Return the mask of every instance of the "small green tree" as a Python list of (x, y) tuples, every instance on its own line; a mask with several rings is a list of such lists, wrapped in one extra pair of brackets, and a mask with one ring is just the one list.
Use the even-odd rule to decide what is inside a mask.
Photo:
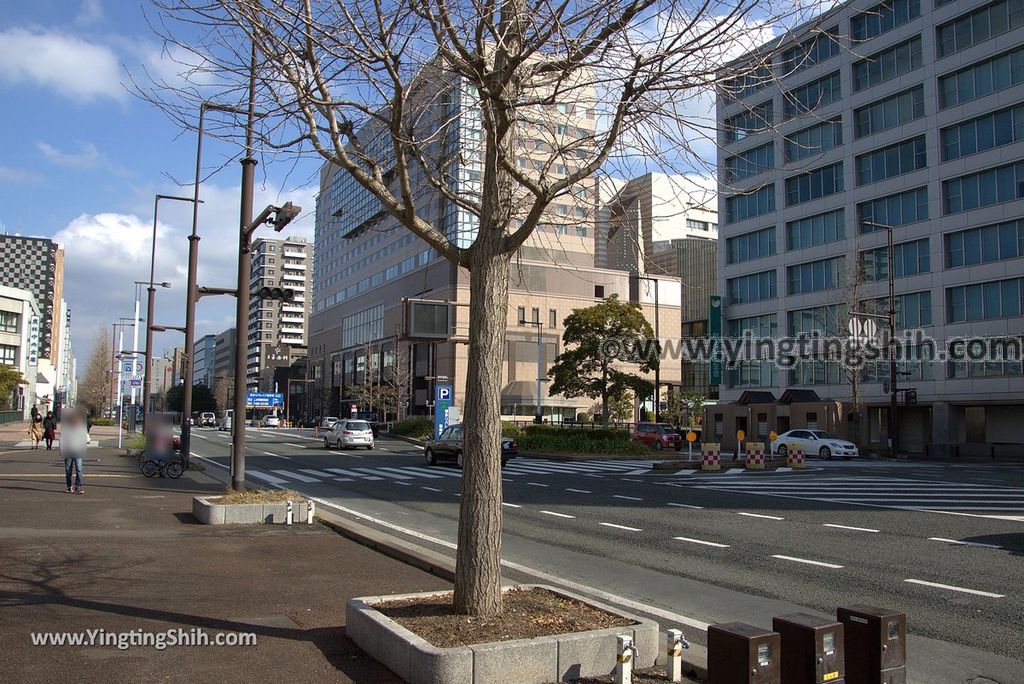
[(691, 428), (698, 427), (700, 423), (700, 419), (703, 415), (706, 398), (704, 394), (694, 391), (679, 393), (680, 400), (685, 409), (685, 421), (686, 426)]
[(654, 338), (653, 330), (638, 304), (619, 301), (615, 295), (599, 304), (575, 311), (564, 320), (563, 342), (569, 348), (557, 357), (549, 372), (552, 382), (549, 391), (551, 395), (562, 394), (567, 397), (585, 396), (592, 399), (600, 398), (602, 422), (607, 426), (611, 411), (608, 402), (621, 400), (630, 389), (638, 396), (648, 396), (653, 385), (639, 374), (627, 372), (626, 368), (633, 366), (641, 373), (649, 373), (658, 368), (660, 360), (660, 345)]
[(183, 385), (175, 385), (167, 390), (165, 397), (165, 405), (167, 410), (176, 413), (181, 411), (183, 407)]
[[(609, 398), (608, 409), (608, 417), (617, 422), (631, 422), (634, 417), (635, 404), (633, 394), (628, 390), (617, 396)], [(607, 419), (603, 423), (607, 425)]]
[(18, 386), (27, 384), (23, 377), (21, 372), (10, 366), (0, 364), (0, 409), (6, 410), (11, 409), (14, 405), (13, 401), (14, 393)]
[[(198, 384), (193, 386), (193, 400), (192, 407), (194, 413), (209, 412), (215, 412), (217, 409), (217, 404), (212, 391), (207, 385), (202, 384)], [(175, 412), (181, 412), (183, 408), (183, 385), (176, 385), (168, 390), (166, 394), (166, 404), (167, 410)]]

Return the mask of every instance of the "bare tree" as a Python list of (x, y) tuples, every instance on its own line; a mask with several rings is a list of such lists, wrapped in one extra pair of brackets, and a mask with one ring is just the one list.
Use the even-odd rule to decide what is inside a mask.
[(225, 410), (229, 408), (230, 390), (233, 386), (233, 380), (230, 378), (219, 376), (214, 380), (213, 391), (213, 395), (216, 406), (221, 410)]
[[(465, 400), (465, 466), (462, 479), (454, 605), (460, 613), (490, 616), (501, 610), (500, 392), (511, 260), (534, 233), (554, 200), (594, 195), (594, 174), (613, 162), (635, 171), (659, 158), (671, 165), (687, 157), (692, 136), (713, 137), (714, 123), (695, 117), (689, 105), (715, 91), (723, 61), (760, 43), (764, 26), (814, 15), (807, 3), (735, 0), (719, 3), (679, 0), (594, 0), (584, 3), (552, 3), (545, 0), (366, 2), (351, 0), (154, 0), (162, 15), (153, 24), (169, 43), (168, 57), (179, 61), (190, 85), (147, 88), (144, 94), (189, 128), (200, 100), (215, 98), (235, 104), (247, 94), (251, 43), (262, 58), (256, 70), (256, 106), (268, 115), (261, 119), (260, 146), (281, 156), (313, 151), (371, 195), (389, 219), (412, 232), (443, 258), (471, 272), (468, 358)], [(766, 78), (762, 60), (730, 68), (728, 78)], [(478, 135), (451, 151), (445, 143), (471, 120)], [(451, 225), (435, 209), (443, 200), (471, 219)]]
[(97, 337), (83, 380), (79, 383), (78, 394), (78, 401), (87, 407), (96, 415), (102, 415), (102, 411), (111, 403), (110, 362), (112, 351), (110, 338), (105, 329), (101, 329)]

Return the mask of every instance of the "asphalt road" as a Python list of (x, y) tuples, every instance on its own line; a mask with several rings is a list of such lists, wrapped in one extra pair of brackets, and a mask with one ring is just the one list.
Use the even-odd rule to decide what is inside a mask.
[[(695, 637), (702, 623), (738, 620), (769, 626), (771, 616), (801, 610), (834, 615), (835, 606), (868, 603), (907, 612), (911, 682), (962, 682), (984, 676), (998, 682), (1024, 682), (1024, 468), (1013, 465), (986, 465), (810, 461), (805, 471), (754, 473), (743, 472), (663, 474), (650, 471), (648, 463), (635, 461), (559, 462), (516, 459), (504, 471), (505, 532), (502, 552), (509, 570), (524, 569), (564, 583), (577, 583), (687, 618), (683, 628)], [(381, 438), (374, 450), (325, 450), (321, 442), (286, 431), (252, 429), (247, 438), (247, 476), (316, 497), (338, 510), (450, 554), (456, 535), (460, 473), (453, 467), (426, 467), (419, 447)], [(212, 430), (194, 431), (193, 453), (226, 467), (229, 435)]]

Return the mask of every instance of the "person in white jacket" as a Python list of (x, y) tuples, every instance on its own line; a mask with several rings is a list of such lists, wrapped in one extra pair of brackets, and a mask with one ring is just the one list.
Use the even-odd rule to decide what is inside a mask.
[(82, 479), (82, 469), (89, 442), (89, 437), (85, 422), (80, 411), (76, 410), (68, 413), (66, 418), (62, 422), (59, 439), (60, 453), (64, 460), (65, 468), (67, 493), (84, 494)]

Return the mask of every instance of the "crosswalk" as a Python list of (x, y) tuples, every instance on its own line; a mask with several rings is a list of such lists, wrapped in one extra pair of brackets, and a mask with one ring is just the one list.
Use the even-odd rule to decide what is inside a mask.
[[(461, 477), (461, 471), (451, 466), (398, 466), (390, 467), (378, 466), (374, 467), (267, 469), (247, 469), (248, 474), (273, 485), (285, 485), (289, 483), (309, 483), (333, 481), (406, 481), (418, 479), (435, 480)], [(510, 462), (502, 471), (503, 477), (516, 477), (546, 475), (607, 475), (616, 476), (649, 474), (652, 461), (624, 460), (614, 460), (566, 462), (529, 459)]]
[(997, 514), (1016, 517), (1024, 514), (1024, 488), (959, 482), (944, 482), (874, 476), (828, 476), (823, 474), (812, 478), (784, 476), (769, 479), (755, 478), (680, 481), (680, 486), (750, 495), (756, 495), (832, 503), (844, 503), (876, 507), (934, 511)]

